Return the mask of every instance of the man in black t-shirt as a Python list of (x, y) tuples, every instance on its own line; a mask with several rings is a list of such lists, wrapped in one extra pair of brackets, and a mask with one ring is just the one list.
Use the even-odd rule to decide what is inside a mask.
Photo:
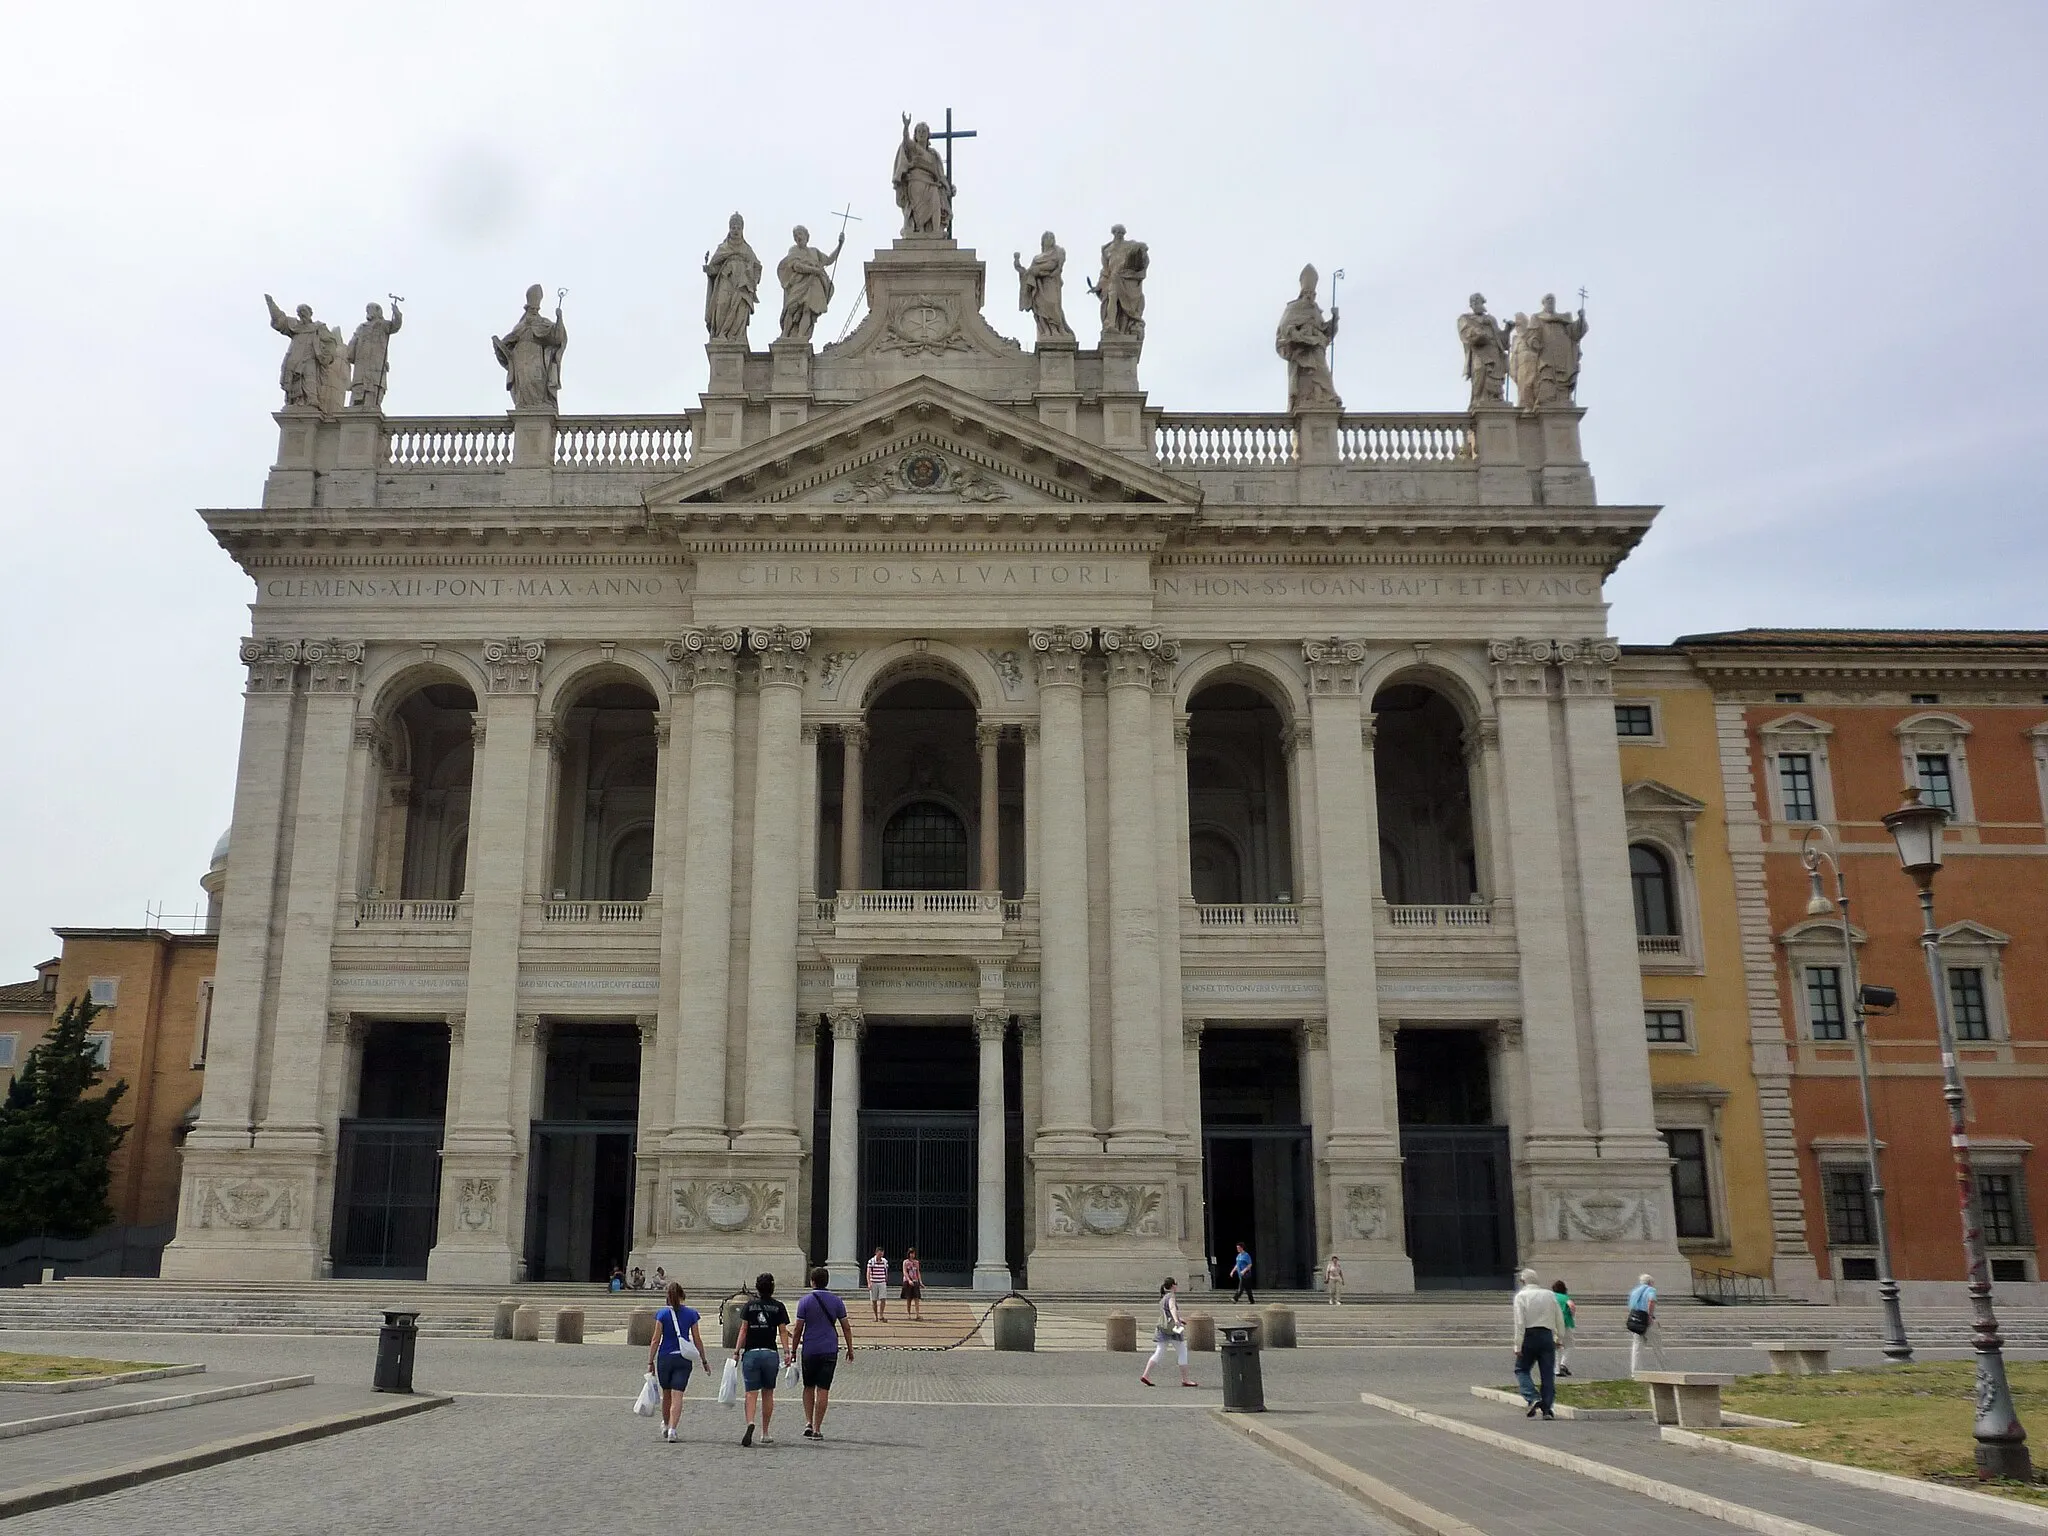
[(775, 1276), (765, 1272), (757, 1277), (755, 1295), (740, 1305), (741, 1335), (735, 1357), (741, 1368), (747, 1420), (741, 1443), (744, 1447), (754, 1444), (757, 1400), (762, 1444), (774, 1444), (770, 1431), (777, 1374), (781, 1365), (791, 1358), (790, 1317), (783, 1303), (774, 1297)]

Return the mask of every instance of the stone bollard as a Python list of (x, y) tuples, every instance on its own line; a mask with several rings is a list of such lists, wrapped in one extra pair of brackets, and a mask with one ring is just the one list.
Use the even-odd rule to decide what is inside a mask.
[(1106, 1327), (1106, 1349), (1112, 1352), (1136, 1352), (1136, 1328), (1134, 1316), (1126, 1312), (1116, 1311), (1108, 1315)]
[(539, 1308), (531, 1305), (521, 1305), (516, 1308), (513, 1316), (511, 1337), (517, 1342), (537, 1342), (539, 1338), (540, 1320)]
[(1296, 1317), (1293, 1308), (1275, 1305), (1266, 1308), (1263, 1315), (1264, 1327), (1262, 1347), (1276, 1349), (1296, 1347)]
[(635, 1308), (629, 1316), (626, 1341), (629, 1346), (646, 1346), (653, 1341), (656, 1325), (656, 1312), (654, 1308)]
[(1190, 1312), (1183, 1315), (1187, 1330), (1187, 1341), (1190, 1351), (1214, 1352), (1216, 1348), (1216, 1322), (1210, 1313)]
[(740, 1310), (742, 1300), (729, 1298), (720, 1304), (721, 1333), (724, 1348), (731, 1349), (738, 1347), (744, 1325)]
[(494, 1315), (492, 1337), (498, 1340), (509, 1340), (513, 1338), (514, 1315), (519, 1305), (516, 1300), (504, 1299), (497, 1303)]
[(993, 1346), (997, 1351), (1035, 1352), (1035, 1309), (1028, 1303), (1014, 1298), (998, 1303), (992, 1312)]
[(563, 1308), (557, 1310), (554, 1327), (554, 1342), (579, 1344), (583, 1342), (585, 1314), (582, 1308)]

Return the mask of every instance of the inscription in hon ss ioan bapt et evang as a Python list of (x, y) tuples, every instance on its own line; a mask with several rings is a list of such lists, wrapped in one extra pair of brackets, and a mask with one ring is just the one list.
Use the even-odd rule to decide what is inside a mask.
[(1416, 606), (1467, 604), (1510, 606), (1534, 604), (1598, 602), (1602, 593), (1600, 576), (1586, 572), (1524, 575), (1441, 571), (1370, 572), (1259, 567), (1260, 568), (1168, 569), (1153, 577), (1154, 597), (1163, 604), (1192, 607), (1282, 603), (1350, 605), (1373, 604)]

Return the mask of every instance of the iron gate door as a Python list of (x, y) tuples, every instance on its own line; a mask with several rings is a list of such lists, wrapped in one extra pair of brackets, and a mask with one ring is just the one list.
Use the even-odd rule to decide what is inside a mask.
[(440, 1156), (443, 1128), (441, 1121), (344, 1119), (339, 1126), (335, 1220), (333, 1224), (332, 1253), (335, 1274), (340, 1277), (424, 1279), (437, 1228)]
[(907, 1247), (916, 1246), (927, 1284), (971, 1285), (976, 1245), (977, 1112), (910, 1113), (861, 1112), (860, 1119), (860, 1233), (863, 1259), (879, 1242), (893, 1263), (898, 1265)]
[(1405, 1212), (1408, 1246), (1418, 1288), (1509, 1289), (1515, 1254), (1507, 1131), (1505, 1127), (1472, 1126), (1468, 1127), (1404, 1127), (1401, 1132)]

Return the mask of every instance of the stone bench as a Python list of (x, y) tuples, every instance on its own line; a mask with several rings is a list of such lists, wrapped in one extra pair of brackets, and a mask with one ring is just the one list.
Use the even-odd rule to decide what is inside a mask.
[(1757, 1341), (1751, 1347), (1764, 1351), (1768, 1355), (1773, 1373), (1795, 1376), (1830, 1374), (1831, 1346), (1791, 1341)]
[(1722, 1427), (1721, 1391), (1735, 1381), (1735, 1374), (1671, 1371), (1638, 1371), (1632, 1379), (1650, 1386), (1652, 1416), (1658, 1425), (1675, 1425), (1692, 1429)]

